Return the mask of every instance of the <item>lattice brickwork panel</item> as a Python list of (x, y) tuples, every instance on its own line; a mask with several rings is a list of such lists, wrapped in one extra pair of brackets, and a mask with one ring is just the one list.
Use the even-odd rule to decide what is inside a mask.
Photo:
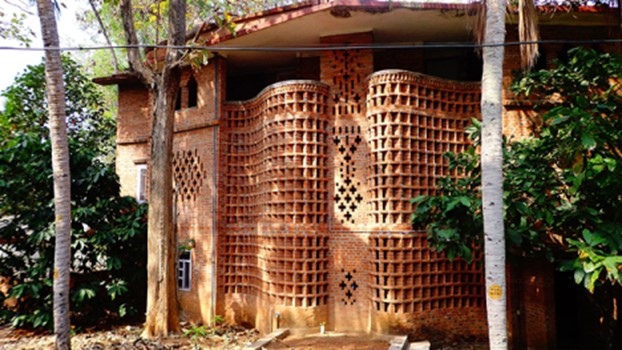
[(370, 248), (373, 254), (372, 272), (373, 290), (372, 300), (374, 309), (381, 312), (400, 313), (415, 313), (438, 309), (451, 308), (484, 307), (484, 281), (483, 272), (477, 268), (477, 262), (482, 258), (477, 253), (473, 264), (468, 264), (462, 260), (457, 259), (452, 262), (439, 254), (431, 251), (427, 244), (425, 233), (395, 234), (385, 234), (379, 233), (370, 237)]
[(206, 176), (205, 171), (197, 149), (192, 150), (194, 151), (176, 151), (173, 157), (173, 176), (179, 199), (182, 201), (186, 201), (195, 200), (203, 184), (203, 178)]
[(342, 223), (355, 223), (354, 215), (361, 205), (363, 198), (360, 192), (361, 186), (361, 182), (356, 175), (356, 168), (355, 155), (363, 141), (361, 134), (361, 127), (345, 126), (343, 127), (333, 127), (333, 140), (339, 165), (335, 170), (335, 184), (334, 205)]
[(332, 148), (334, 171), (333, 207), (336, 221), (347, 227), (354, 225), (365, 225), (367, 220), (365, 197), (367, 193), (367, 187), (366, 178), (368, 155), (366, 151), (367, 146), (364, 132), (367, 128), (365, 114), (365, 96), (366, 90), (365, 77), (372, 73), (373, 66), (372, 62), (373, 56), (370, 50), (331, 51), (322, 56), (322, 80), (330, 86), (331, 99), (330, 103), (333, 117), (332, 137), (333, 141)]
[(225, 249), (223, 253), (224, 276), (225, 282), (224, 288), (226, 293), (234, 293), (255, 294), (264, 293), (271, 297), (276, 304), (281, 305), (303, 307), (311, 307), (326, 304), (328, 296), (328, 274), (327, 270), (328, 260), (327, 235), (314, 232), (281, 231), (262, 234), (228, 233), (225, 237)]
[(367, 62), (371, 57), (370, 51), (365, 50), (332, 51), (327, 57), (330, 74), (332, 79), (328, 82), (331, 86), (333, 113), (335, 117), (349, 116), (361, 114), (363, 106), (365, 92), (363, 83), (367, 74), (371, 73), (370, 69), (371, 65)]
[(328, 169), (327, 162), (328, 136), (328, 88), (319, 82), (295, 81), (270, 86), (255, 99), (241, 103), (230, 103), (225, 106), (226, 123), (224, 137), (223, 163), (225, 168), (224, 181), (224, 207), (225, 233), (222, 256), (225, 293), (266, 294), (278, 303), (291, 306), (314, 306), (327, 303), (327, 237), (317, 234), (318, 226), (325, 225), (328, 219)]
[(243, 104), (227, 104), (227, 119), (230, 132), (225, 144), (226, 188), (226, 219), (228, 224), (253, 223), (269, 220), (282, 223), (311, 224), (325, 223), (327, 219), (327, 135), (328, 127), (327, 104), (327, 89), (322, 83), (280, 84), (264, 92), (257, 98)]
[(413, 209), (409, 200), (421, 194), (432, 194), (437, 179), (448, 174), (448, 162), (442, 155), (449, 151), (460, 152), (464, 150), (468, 142), (464, 130), (472, 118), (479, 117), (480, 85), (476, 83), (461, 83), (447, 81), (405, 71), (388, 70), (376, 73), (368, 79), (369, 87), (367, 97), (367, 116), (370, 127), (369, 144), (371, 155), (368, 184), (371, 192), (371, 214), (373, 223), (382, 225), (391, 224), (408, 224)]

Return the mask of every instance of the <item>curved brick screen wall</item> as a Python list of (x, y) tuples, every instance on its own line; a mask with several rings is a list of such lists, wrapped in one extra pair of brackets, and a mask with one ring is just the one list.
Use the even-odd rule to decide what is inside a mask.
[[(479, 84), (446, 81), (404, 71), (381, 71), (361, 82), (360, 114), (344, 116), (333, 111), (328, 86), (314, 81), (291, 81), (270, 86), (251, 101), (225, 103), (222, 134), (221, 170), (220, 287), (226, 300), (225, 312), (250, 322), (265, 331), (270, 330), (276, 310), (282, 313), (282, 325), (295, 328), (316, 326), (321, 320), (336, 328), (390, 332), (395, 328), (422, 329), (430, 327), (446, 334), (483, 334), (486, 330), (483, 303), (483, 275), (477, 268), (462, 261), (451, 261), (429, 249), (424, 234), (412, 231), (409, 220), (412, 210), (410, 199), (420, 194), (433, 194), (435, 180), (448, 173), (448, 165), (442, 156), (447, 151), (460, 152), (468, 144), (463, 130), (479, 112)], [(369, 175), (359, 179), (351, 174), (356, 164)], [(345, 211), (344, 217), (336, 217), (330, 211)], [(358, 194), (355, 179), (362, 185)], [(346, 314), (358, 321), (343, 318)]]
[(251, 101), (226, 103), (224, 107), (225, 124), (223, 132), (224, 196), (224, 219), (221, 248), (223, 285), (225, 294), (241, 294), (268, 299), (271, 305), (306, 307), (325, 305), (328, 297), (327, 266), (328, 175), (327, 160), (328, 134), (328, 87), (318, 82), (306, 81), (291, 81), (270, 86)]
[[(461, 329), (445, 310), (450, 309), (461, 310), (467, 308), (484, 309), (483, 274), (474, 264), (470, 265), (461, 260), (451, 261), (429, 249), (424, 233), (410, 231), (409, 219), (414, 209), (409, 200), (421, 194), (432, 194), (437, 179), (448, 174), (448, 161), (442, 156), (446, 151), (459, 152), (464, 150), (468, 142), (464, 131), (471, 118), (479, 116), (480, 86), (475, 83), (462, 83), (438, 79), (407, 71), (389, 70), (375, 73), (368, 78), (367, 115), (369, 126), (370, 163), (369, 167), (370, 209), (371, 222), (378, 228), (369, 237), (372, 263), (372, 307), (377, 313), (385, 315), (383, 329), (391, 322), (389, 315), (405, 315), (402, 319), (419, 327), (428, 324), (437, 328), (448, 328), (449, 333), (462, 332), (477, 333), (479, 327), (486, 329), (480, 317), (474, 317), (466, 329)], [(415, 323), (411, 315), (424, 313), (426, 317)], [(435, 314), (445, 321), (439, 324)]]
[(388, 70), (375, 73), (368, 78), (367, 117), (370, 126), (369, 145), (371, 155), (369, 185), (372, 197), (370, 214), (373, 222), (378, 225), (403, 224), (408, 225), (413, 208), (409, 200), (421, 194), (432, 194), (437, 179), (448, 174), (448, 160), (442, 156), (448, 151), (462, 152), (467, 144), (465, 128), (473, 117), (479, 116), (480, 92), (480, 85), (476, 83), (462, 83), (433, 78), (412, 72), (396, 70)]

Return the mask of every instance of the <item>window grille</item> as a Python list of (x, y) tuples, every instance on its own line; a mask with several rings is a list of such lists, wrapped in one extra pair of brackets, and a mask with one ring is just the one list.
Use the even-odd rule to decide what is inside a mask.
[(189, 291), (191, 284), (191, 266), (192, 268), (191, 251), (182, 251), (179, 256), (178, 263), (178, 286), (179, 290), (184, 291)]
[(136, 195), (136, 199), (139, 203), (143, 203), (147, 201), (147, 164), (138, 164), (136, 170), (137, 168), (137, 178)]

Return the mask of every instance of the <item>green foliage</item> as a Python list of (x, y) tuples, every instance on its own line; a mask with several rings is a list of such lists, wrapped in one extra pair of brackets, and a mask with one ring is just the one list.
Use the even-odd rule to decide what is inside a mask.
[(192, 340), (196, 340), (200, 338), (204, 338), (211, 334), (210, 333), (207, 327), (203, 325), (199, 326), (193, 325), (191, 327), (185, 330), (184, 331), (184, 335)]
[[(97, 159), (98, 153), (83, 146), (75, 140), (70, 140), (72, 183), (72, 255), (71, 298), (74, 321), (89, 323), (108, 315), (124, 316), (139, 312), (143, 307), (146, 282), (146, 253), (145, 249), (146, 225), (146, 205), (139, 206), (132, 198), (119, 196), (119, 187), (116, 176), (111, 168)], [(0, 144), (0, 253), (0, 276), (8, 276), (11, 287), (7, 296), (18, 299), (16, 308), (4, 309), (0, 315), (17, 327), (51, 327), (53, 244), (53, 225), (54, 221), (52, 179), (49, 141), (40, 139), (38, 134), (22, 134)]]
[(221, 315), (215, 315), (214, 318), (214, 323), (215, 325), (219, 325), (223, 323), (224, 323), (224, 317)]
[[(107, 155), (106, 162), (113, 162), (114, 146), (115, 121), (112, 115), (104, 111), (102, 97), (100, 91), (83, 72), (80, 66), (74, 61), (70, 55), (62, 55), (61, 62), (63, 67), (66, 98), (66, 108), (69, 137), (81, 142), (85, 147), (98, 148), (102, 155)], [(4, 110), (0, 115), (0, 136), (5, 137), (10, 137), (26, 132), (36, 133), (42, 138), (46, 138), (48, 134), (48, 114), (45, 85), (45, 68), (44, 63), (32, 66), (28, 66), (22, 74), (15, 78), (14, 84), (1, 93), (5, 100)]]
[[(577, 283), (581, 283), (590, 291), (604, 282), (622, 283), (622, 181), (622, 122), (619, 117), (622, 106), (622, 93), (619, 74), (622, 70), (622, 63), (618, 57), (584, 49), (574, 49), (569, 52), (569, 62), (557, 62), (554, 69), (529, 73), (518, 79), (513, 86), (514, 92), (540, 102), (536, 109), (543, 111), (537, 137), (516, 141), (505, 145), (504, 186), (505, 222), (509, 248), (528, 254), (543, 254), (551, 260), (556, 260), (562, 270), (572, 272)], [(479, 156), (473, 147), (461, 155), (448, 154), (450, 166), (463, 176), (456, 178), (446, 177), (437, 183), (437, 196), (423, 196), (412, 200), (418, 204), (413, 217), (415, 227), (425, 227), (432, 246), (447, 252), (449, 257), (461, 256), (470, 259), (472, 246), (481, 246), (482, 232)]]
[[(71, 179), (72, 221), (71, 305), (73, 322), (85, 324), (102, 321), (109, 317), (121, 317), (139, 314), (144, 307), (146, 283), (146, 206), (137, 204), (133, 198), (119, 196), (119, 184), (113, 169), (105, 160), (107, 155), (103, 152), (111, 147), (113, 127), (105, 121), (96, 91), (74, 62), (66, 57), (62, 60), (66, 70), (65, 79), (67, 87)], [(3, 94), (6, 98), (5, 110), (0, 113), (0, 233), (0, 275), (8, 279), (9, 291), (7, 297), (17, 301), (15, 308), (0, 303), (0, 319), (9, 322), (16, 327), (52, 327), (52, 274), (54, 243), (54, 230), (53, 187), (50, 143), (47, 137), (44, 72), (43, 65), (29, 67)]]
[[(29, 46), (32, 41), (32, 37), (34, 37), (34, 33), (24, 23), (27, 17), (25, 13), (15, 11), (11, 13), (7, 13), (0, 8), (0, 38), (5, 39), (13, 39), (18, 41), (25, 46)], [(8, 5), (3, 3), (3, 7)]]

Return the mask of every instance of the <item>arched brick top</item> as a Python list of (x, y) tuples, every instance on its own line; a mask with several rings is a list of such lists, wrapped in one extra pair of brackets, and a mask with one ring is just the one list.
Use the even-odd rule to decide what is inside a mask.
[(328, 89), (327, 85), (321, 82), (313, 80), (288, 80), (271, 84), (261, 90), (256, 96), (252, 98), (247, 100), (237, 101), (227, 101), (224, 103), (231, 105), (244, 105), (259, 101), (263, 99), (265, 95), (269, 95), (275, 92), (274, 90), (286, 89), (297, 90), (307, 90), (324, 89)]
[(271, 222), (278, 224), (308, 224), (315, 225), (327, 222), (327, 183), (328, 109), (328, 89), (324, 84), (307, 81), (291, 81), (270, 86), (255, 98), (244, 102), (229, 103), (225, 105), (225, 122), (227, 133), (225, 140), (225, 157), (227, 185), (227, 223), (240, 223), (255, 224)]
[(385, 82), (394, 80), (399, 81), (410, 80), (408, 81), (424, 83), (431, 86), (434, 86), (440, 89), (453, 90), (458, 89), (472, 90), (481, 88), (481, 84), (478, 82), (471, 82), (451, 80), (411, 71), (398, 69), (388, 69), (375, 72), (369, 75), (366, 79), (367, 84), (373, 81)]

